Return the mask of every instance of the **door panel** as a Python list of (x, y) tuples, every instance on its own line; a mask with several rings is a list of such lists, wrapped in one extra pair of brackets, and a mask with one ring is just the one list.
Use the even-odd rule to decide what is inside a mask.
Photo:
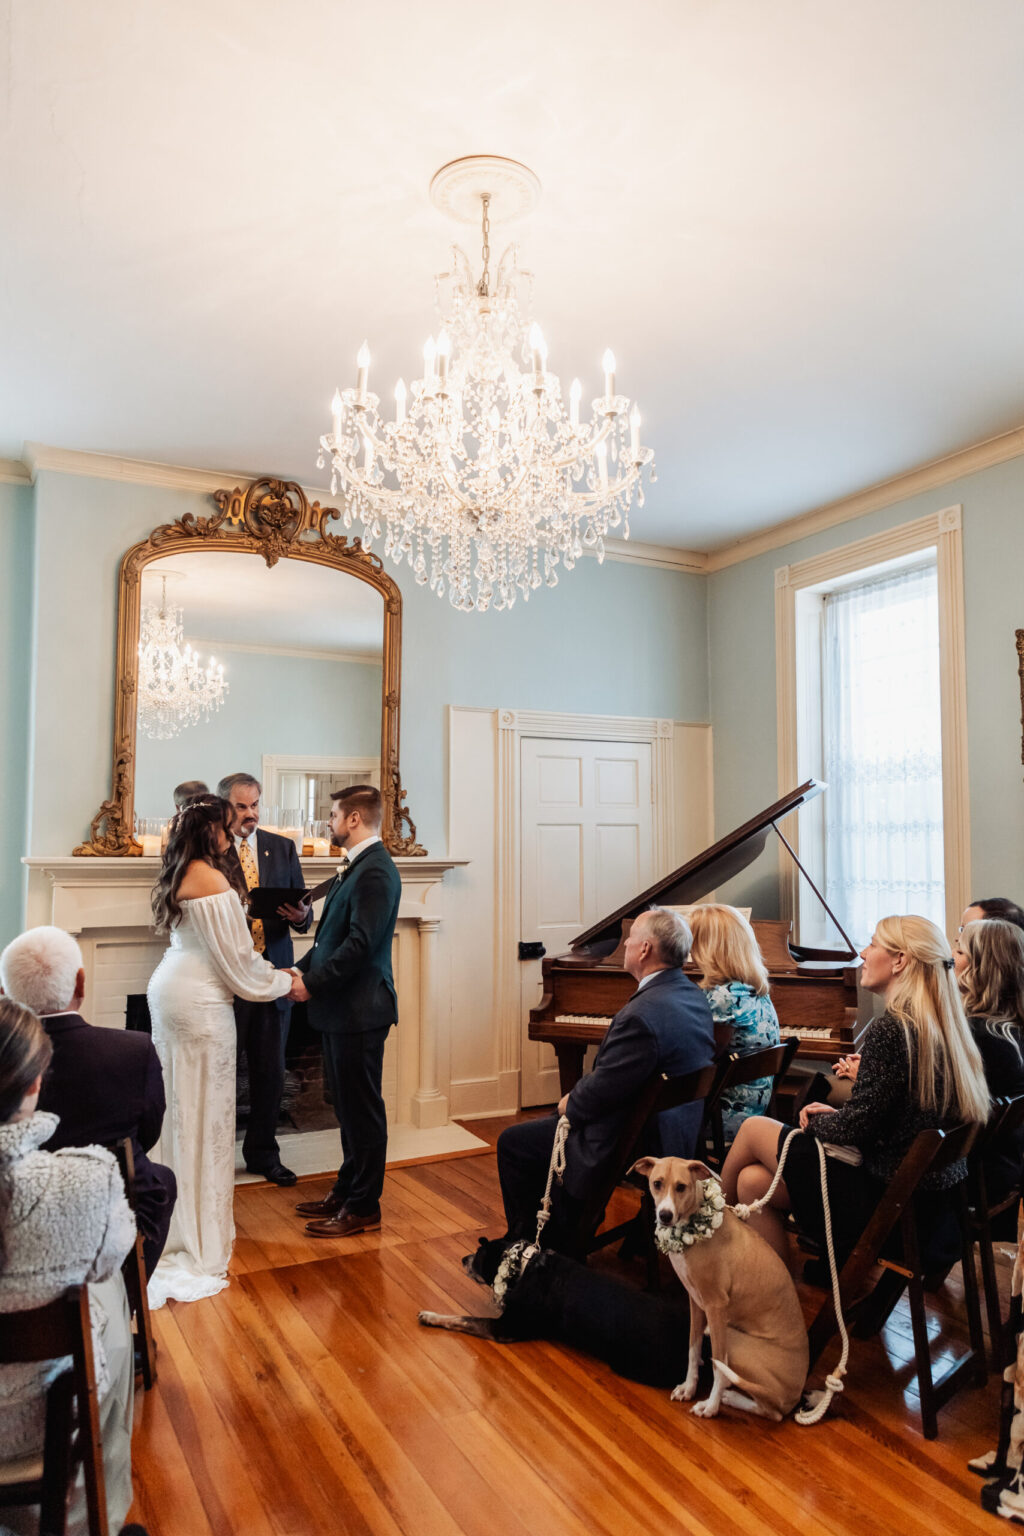
[[(651, 801), (651, 749), (649, 743), (604, 743), (596, 741), (558, 741), (523, 738), (520, 757), (521, 941), (541, 940), (550, 957), (566, 952), (575, 936), (653, 881), (653, 815)], [(523, 1035), (522, 1105), (553, 1103), (559, 1098), (557, 1070), (553, 1048), (527, 1040), (528, 1012), (540, 1002), (541, 962), (520, 962)]]

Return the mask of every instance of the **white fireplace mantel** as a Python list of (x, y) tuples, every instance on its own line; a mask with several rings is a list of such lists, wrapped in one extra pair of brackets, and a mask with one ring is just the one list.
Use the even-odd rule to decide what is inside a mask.
[[(83, 1010), (92, 1023), (123, 1027), (126, 996), (143, 991), (167, 943), (153, 931), (150, 898), (161, 865), (158, 858), (96, 858), (65, 856), (26, 856), (22, 862), (29, 868), (29, 926), (51, 923), (76, 936), (82, 947), (88, 985)], [(393, 959), (401, 1026), (390, 1034), (385, 1062), (385, 1092), (390, 1120), (426, 1130), (449, 1123), (448, 1100), (438, 1087), (439, 1040), (437, 1007), (433, 992), (440, 916), (426, 906), (429, 896), (450, 871), (466, 866), (468, 859), (397, 858), (403, 895), (395, 937)], [(301, 860), (304, 879), (311, 888), (335, 873), (336, 859), (305, 857)], [(311, 935), (295, 939), (296, 954), (301, 954), (311, 942)]]

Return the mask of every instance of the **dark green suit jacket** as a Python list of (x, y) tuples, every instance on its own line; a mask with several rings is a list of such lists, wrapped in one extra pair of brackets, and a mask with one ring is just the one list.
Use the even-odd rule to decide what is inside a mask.
[(380, 841), (358, 856), (343, 878), (338, 878), (328, 893), (311, 950), (296, 963), (310, 995), (306, 1010), (311, 1027), (323, 1033), (359, 1033), (397, 1023), (398, 1013), (391, 958), (392, 941), (401, 897), (401, 880), (395, 864)]

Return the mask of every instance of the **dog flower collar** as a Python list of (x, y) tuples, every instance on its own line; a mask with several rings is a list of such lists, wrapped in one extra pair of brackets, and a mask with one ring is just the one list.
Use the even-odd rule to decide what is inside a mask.
[(655, 1241), (660, 1251), (668, 1253), (682, 1251), (696, 1243), (710, 1239), (723, 1222), (726, 1203), (718, 1178), (710, 1177), (703, 1182), (703, 1197), (700, 1205), (685, 1222), (670, 1226), (663, 1226), (657, 1223), (655, 1227)]

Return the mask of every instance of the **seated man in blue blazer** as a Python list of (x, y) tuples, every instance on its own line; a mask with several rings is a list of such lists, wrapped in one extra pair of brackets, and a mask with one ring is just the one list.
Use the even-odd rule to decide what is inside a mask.
[[(268, 1003), (234, 1000), (239, 1055), (246, 1054), (249, 1078), (249, 1112), (242, 1153), (247, 1169), (283, 1187), (296, 1184), (296, 1174), (282, 1164), (276, 1131), (285, 1081), (285, 1052), (292, 1004), (288, 996)], [(305, 881), (293, 839), (258, 829), (261, 785), (251, 774), (236, 773), (219, 780), (217, 794), (231, 803), (234, 815), (234, 845), (248, 890), (256, 886), (302, 889)], [(275, 917), (249, 923), (255, 948), (276, 968), (291, 968), (294, 958), (291, 929), (304, 934), (313, 920), (310, 904), (286, 904), (279, 906)]]
[(40, 926), (18, 936), (0, 955), (0, 984), (6, 996), (37, 1013), (52, 1043), (54, 1052), (43, 1082), (38, 1107), (59, 1116), (59, 1123), (45, 1150), (110, 1144), (128, 1137), (132, 1140), (136, 1223), (142, 1237), (146, 1272), (151, 1275), (165, 1244), (177, 1192), (174, 1171), (146, 1156), (159, 1137), (165, 1110), (165, 1093), (161, 1066), (150, 1035), (140, 1031), (91, 1026), (80, 1016), (86, 981), (80, 948), (71, 935), (56, 927)]
[[(624, 967), (638, 982), (637, 991), (613, 1019), (597, 1053), (593, 1067), (558, 1104), (558, 1115), (567, 1115), (571, 1128), (566, 1147), (566, 1168), (563, 1184), (553, 1183), (551, 1217), (543, 1232), (543, 1245), (573, 1254), (578, 1223), (585, 1199), (595, 1181), (605, 1173), (635, 1095), (656, 1071), (677, 1077), (710, 1065), (714, 1055), (713, 1019), (705, 994), (681, 971), (692, 945), (690, 930), (680, 915), (668, 909), (652, 907), (635, 920), (625, 945)], [(558, 1116), (550, 1116), (508, 1127), (497, 1140), (497, 1163), (510, 1240), (535, 1240), (537, 1212), (545, 1190)], [(661, 1147), (642, 1146), (638, 1151), (692, 1158), (703, 1115), (702, 1101), (662, 1114), (657, 1129)]]

